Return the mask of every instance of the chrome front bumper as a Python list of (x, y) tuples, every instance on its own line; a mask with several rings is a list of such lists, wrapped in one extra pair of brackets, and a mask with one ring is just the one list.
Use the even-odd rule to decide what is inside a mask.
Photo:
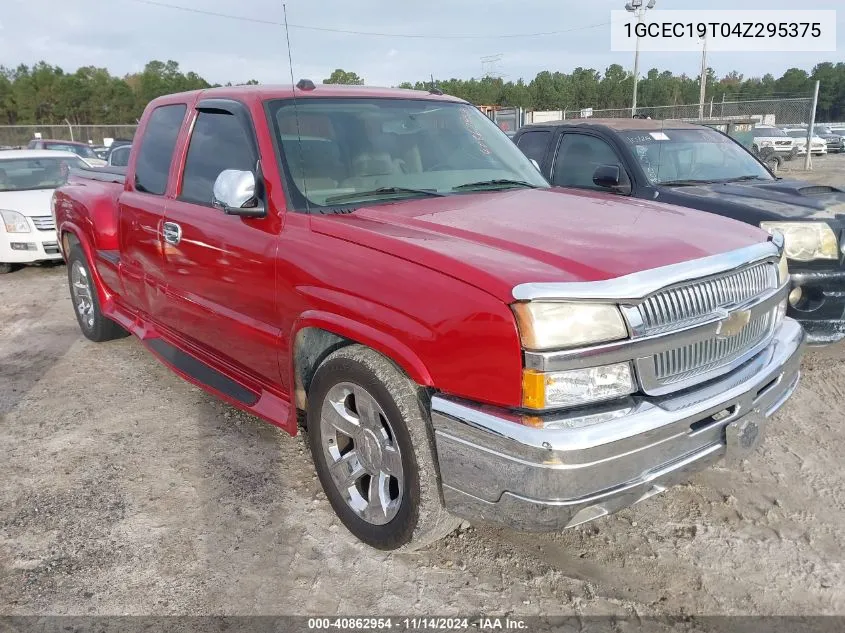
[(787, 318), (779, 327), (770, 345), (748, 362), (727, 375), (691, 389), (661, 397), (633, 397), (621, 404), (534, 418), (441, 396), (432, 397), (432, 417), (444, 499), (448, 511), (468, 519), (494, 522), (529, 531), (551, 531), (570, 527), (626, 508), (683, 481), (726, 455), (726, 426), (747, 417), (769, 418), (788, 398), (797, 386), (804, 333), (799, 323)]

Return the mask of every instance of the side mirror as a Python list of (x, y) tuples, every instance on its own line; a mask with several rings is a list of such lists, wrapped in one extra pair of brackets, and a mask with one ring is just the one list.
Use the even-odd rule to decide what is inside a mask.
[(256, 178), (254, 172), (228, 169), (221, 172), (216, 179), (213, 188), (213, 205), (227, 214), (240, 216), (257, 218), (266, 216), (266, 210), (256, 196)]
[(594, 184), (600, 187), (612, 190), (617, 193), (627, 194), (630, 193), (630, 185), (627, 180), (623, 175), (622, 168), (618, 165), (600, 165), (594, 170), (593, 179)]
[(530, 159), (530, 161), (538, 171), (541, 171), (540, 165), (538, 163), (535, 159)]

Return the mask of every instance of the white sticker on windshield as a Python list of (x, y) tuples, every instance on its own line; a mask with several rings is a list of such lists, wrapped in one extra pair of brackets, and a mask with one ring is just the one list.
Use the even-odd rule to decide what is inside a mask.
[(653, 139), (661, 141), (665, 141), (670, 140), (668, 136), (665, 133), (661, 132), (654, 132), (650, 133), (650, 135)]

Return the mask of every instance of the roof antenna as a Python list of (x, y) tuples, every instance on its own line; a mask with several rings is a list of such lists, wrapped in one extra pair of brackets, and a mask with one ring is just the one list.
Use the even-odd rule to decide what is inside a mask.
[[(307, 179), (305, 169), (300, 124), (298, 114), (298, 110), (296, 98), (296, 94), (299, 84), (294, 85), (291, 50), (287, 17), (286, 4), (283, 3), (284, 22), (289, 63), (292, 93), (297, 133), (298, 149), (300, 168), (302, 175), (302, 183), (306, 209), (307, 213), (311, 214), (309, 199), (307, 189)], [(306, 89), (305, 84), (302, 89)], [(313, 89), (313, 83), (310, 88)], [(281, 137), (279, 140), (281, 146)]]
[(429, 92), (431, 94), (438, 95), (442, 95), (443, 93), (436, 85), (433, 76), (433, 72), (431, 75), (431, 80)]

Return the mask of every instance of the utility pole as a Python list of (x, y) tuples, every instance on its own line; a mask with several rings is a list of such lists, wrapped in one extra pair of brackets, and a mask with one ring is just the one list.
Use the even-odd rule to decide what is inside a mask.
[(707, 65), (706, 62), (706, 52), (707, 48), (706, 41), (706, 35), (702, 40), (703, 42), (701, 67), (700, 84), (699, 120), (704, 118), (704, 109), (706, 86)]
[[(639, 68), (640, 38), (637, 34), (636, 41), (635, 56), (633, 74), (633, 78), (632, 113), (632, 117), (636, 115), (637, 111), (637, 100), (638, 90)], [(657, 0), (649, 0), (646, 6), (643, 6), (643, 0), (632, 0), (625, 5), (625, 10), (636, 15), (638, 24), (642, 23), (642, 20), (646, 10), (654, 8)]]
[(814, 130), (818, 97), (820, 85), (820, 81), (817, 80), (815, 83), (813, 100), (806, 145), (807, 150), (805, 160), (805, 170), (812, 170), (811, 159), (811, 150), (812, 144), (811, 142), (814, 134)]

